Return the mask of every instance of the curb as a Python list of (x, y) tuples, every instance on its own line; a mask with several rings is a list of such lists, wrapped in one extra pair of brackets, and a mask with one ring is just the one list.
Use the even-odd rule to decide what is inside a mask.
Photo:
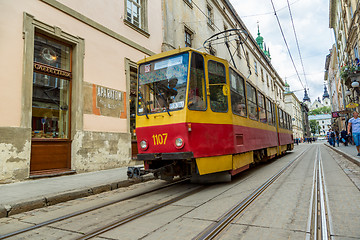
[(132, 179), (124, 180), (107, 184), (100, 185), (94, 186), (84, 189), (77, 189), (55, 194), (41, 196), (21, 202), (10, 203), (6, 205), (0, 205), (0, 218), (7, 217), (17, 214), (41, 208), (76, 199), (109, 191), (130, 186), (139, 183), (156, 179), (153, 175), (150, 176), (143, 176), (136, 179)]
[(339, 154), (343, 156), (347, 159), (360, 167), (360, 161), (355, 158), (352, 156), (342, 151), (327, 144), (323, 144), (333, 150)]

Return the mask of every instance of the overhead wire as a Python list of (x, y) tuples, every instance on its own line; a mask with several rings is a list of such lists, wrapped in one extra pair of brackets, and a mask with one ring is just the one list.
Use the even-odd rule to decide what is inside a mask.
[(305, 87), (302, 81), (301, 80), (300, 76), (296, 67), (295, 63), (291, 54), (291, 52), (287, 42), (282, 28), (280, 22), (278, 15), (277, 15), (273, 1), (274, 0), (271, 0), (271, 2), (274, 12), (274, 16), (275, 14), (281, 33), (286, 46), (292, 63), (298, 77), (298, 79), (300, 82), (304, 90), (305, 88)]
[(300, 59), (300, 60), (302, 67), (305, 83), (305, 87), (308, 87), (305, 71), (305, 70), (302, 57), (300, 49), (298, 40), (295, 27), (293, 19), (291, 10), (289, 2), (289, 0), (287, 0), (288, 7), (291, 20), (294, 34), (295, 36), (297, 47)]

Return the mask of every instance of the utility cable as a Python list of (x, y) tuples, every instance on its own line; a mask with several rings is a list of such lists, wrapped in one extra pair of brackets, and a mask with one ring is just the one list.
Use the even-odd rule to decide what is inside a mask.
[(289, 0), (287, 0), (288, 7), (291, 20), (294, 33), (296, 41), (298, 51), (301, 63), (304, 76), (305, 84), (306, 87), (308, 87), (305, 71), (305, 70), (302, 57), (300, 49), (298, 40), (295, 28), (293, 19), (291, 10), (289, 2)]
[(271, 2), (274, 12), (274, 16), (275, 14), (281, 33), (286, 46), (291, 60), (294, 67), (299, 80), (303, 88), (304, 89), (305, 89), (304, 85), (300, 78), (299, 74), (294, 61), (292, 56), (287, 42), (283, 31), (277, 14), (275, 8), (273, 1), (274, 0), (271, 0)]

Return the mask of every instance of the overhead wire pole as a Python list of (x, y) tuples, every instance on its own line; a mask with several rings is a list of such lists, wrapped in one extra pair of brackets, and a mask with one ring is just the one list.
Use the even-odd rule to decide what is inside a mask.
[(275, 7), (273, 3), (273, 0), (271, 0), (271, 2), (274, 12), (274, 16), (275, 14), (281, 33), (283, 38), (289, 54), (291, 60), (294, 67), (299, 80), (303, 88), (304, 90), (305, 88), (303, 82), (301, 80), (297, 69), (292, 56), (287, 42), (283, 31), (278, 17), (276, 11)]
[(305, 71), (304, 65), (303, 62), (301, 53), (298, 40), (296, 32), (294, 23), (291, 10), (289, 0), (287, 0), (288, 7), (291, 20), (294, 33), (296, 41), (298, 51), (302, 67), (304, 76), (305, 84), (306, 87), (308, 87)]

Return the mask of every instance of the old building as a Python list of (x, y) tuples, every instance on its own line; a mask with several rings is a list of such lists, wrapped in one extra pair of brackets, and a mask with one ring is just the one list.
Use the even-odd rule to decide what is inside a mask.
[(360, 92), (359, 87), (360, 77), (359, 54), (359, 35), (360, 31), (359, 26), (360, 12), (359, 8), (360, 6), (358, 1), (354, 0), (339, 0), (341, 1), (330, 0), (329, 27), (333, 30), (336, 43), (331, 50), (329, 63), (326, 70), (325, 77), (329, 82), (329, 86), (331, 89), (330, 94), (333, 101), (332, 105), (339, 107), (333, 111), (346, 111), (347, 107), (349, 109), (357, 108), (359, 111), (359, 100)]
[(292, 119), (292, 125), (293, 135), (294, 139), (299, 137), (299, 139), (304, 138), (304, 134), (303, 121), (302, 116), (303, 118), (301, 103), (297, 97), (294, 93), (290, 91), (290, 87), (288, 83), (285, 83), (285, 91), (284, 95), (285, 101), (285, 109), (290, 115)]
[(131, 81), (136, 79), (136, 61), (161, 51), (162, 35), (161, 1), (124, 1), (90, 1), (80, 0), (76, 1), (60, 0), (19, 0), (19, 1), (0, 1), (0, 36), (1, 69), (0, 74), (1, 87), (0, 92), (0, 183), (22, 180), (40, 175), (73, 172), (84, 172), (130, 165), (131, 153), (130, 106), (134, 91)]
[[(162, 0), (163, 14), (163, 37), (162, 51), (172, 50), (181, 47), (189, 47), (210, 53), (219, 57), (226, 59), (239, 70), (264, 93), (283, 108), (285, 107), (284, 100), (284, 82), (272, 65), (269, 50), (264, 47), (264, 39), (260, 34), (259, 28), (256, 40), (250, 35), (253, 30), (249, 30), (244, 24), (231, 4), (228, 0), (202, 0), (198, 1), (184, 0), (181, 1), (177, 0)], [(241, 38), (228, 42), (229, 50), (223, 40), (221, 44), (208, 45), (204, 46), (204, 42), (212, 36), (224, 31), (229, 31), (232, 29), (241, 29), (248, 33), (247, 41), (244, 41), (245, 34), (241, 34)], [(230, 32), (226, 32), (224, 36), (230, 40)]]

